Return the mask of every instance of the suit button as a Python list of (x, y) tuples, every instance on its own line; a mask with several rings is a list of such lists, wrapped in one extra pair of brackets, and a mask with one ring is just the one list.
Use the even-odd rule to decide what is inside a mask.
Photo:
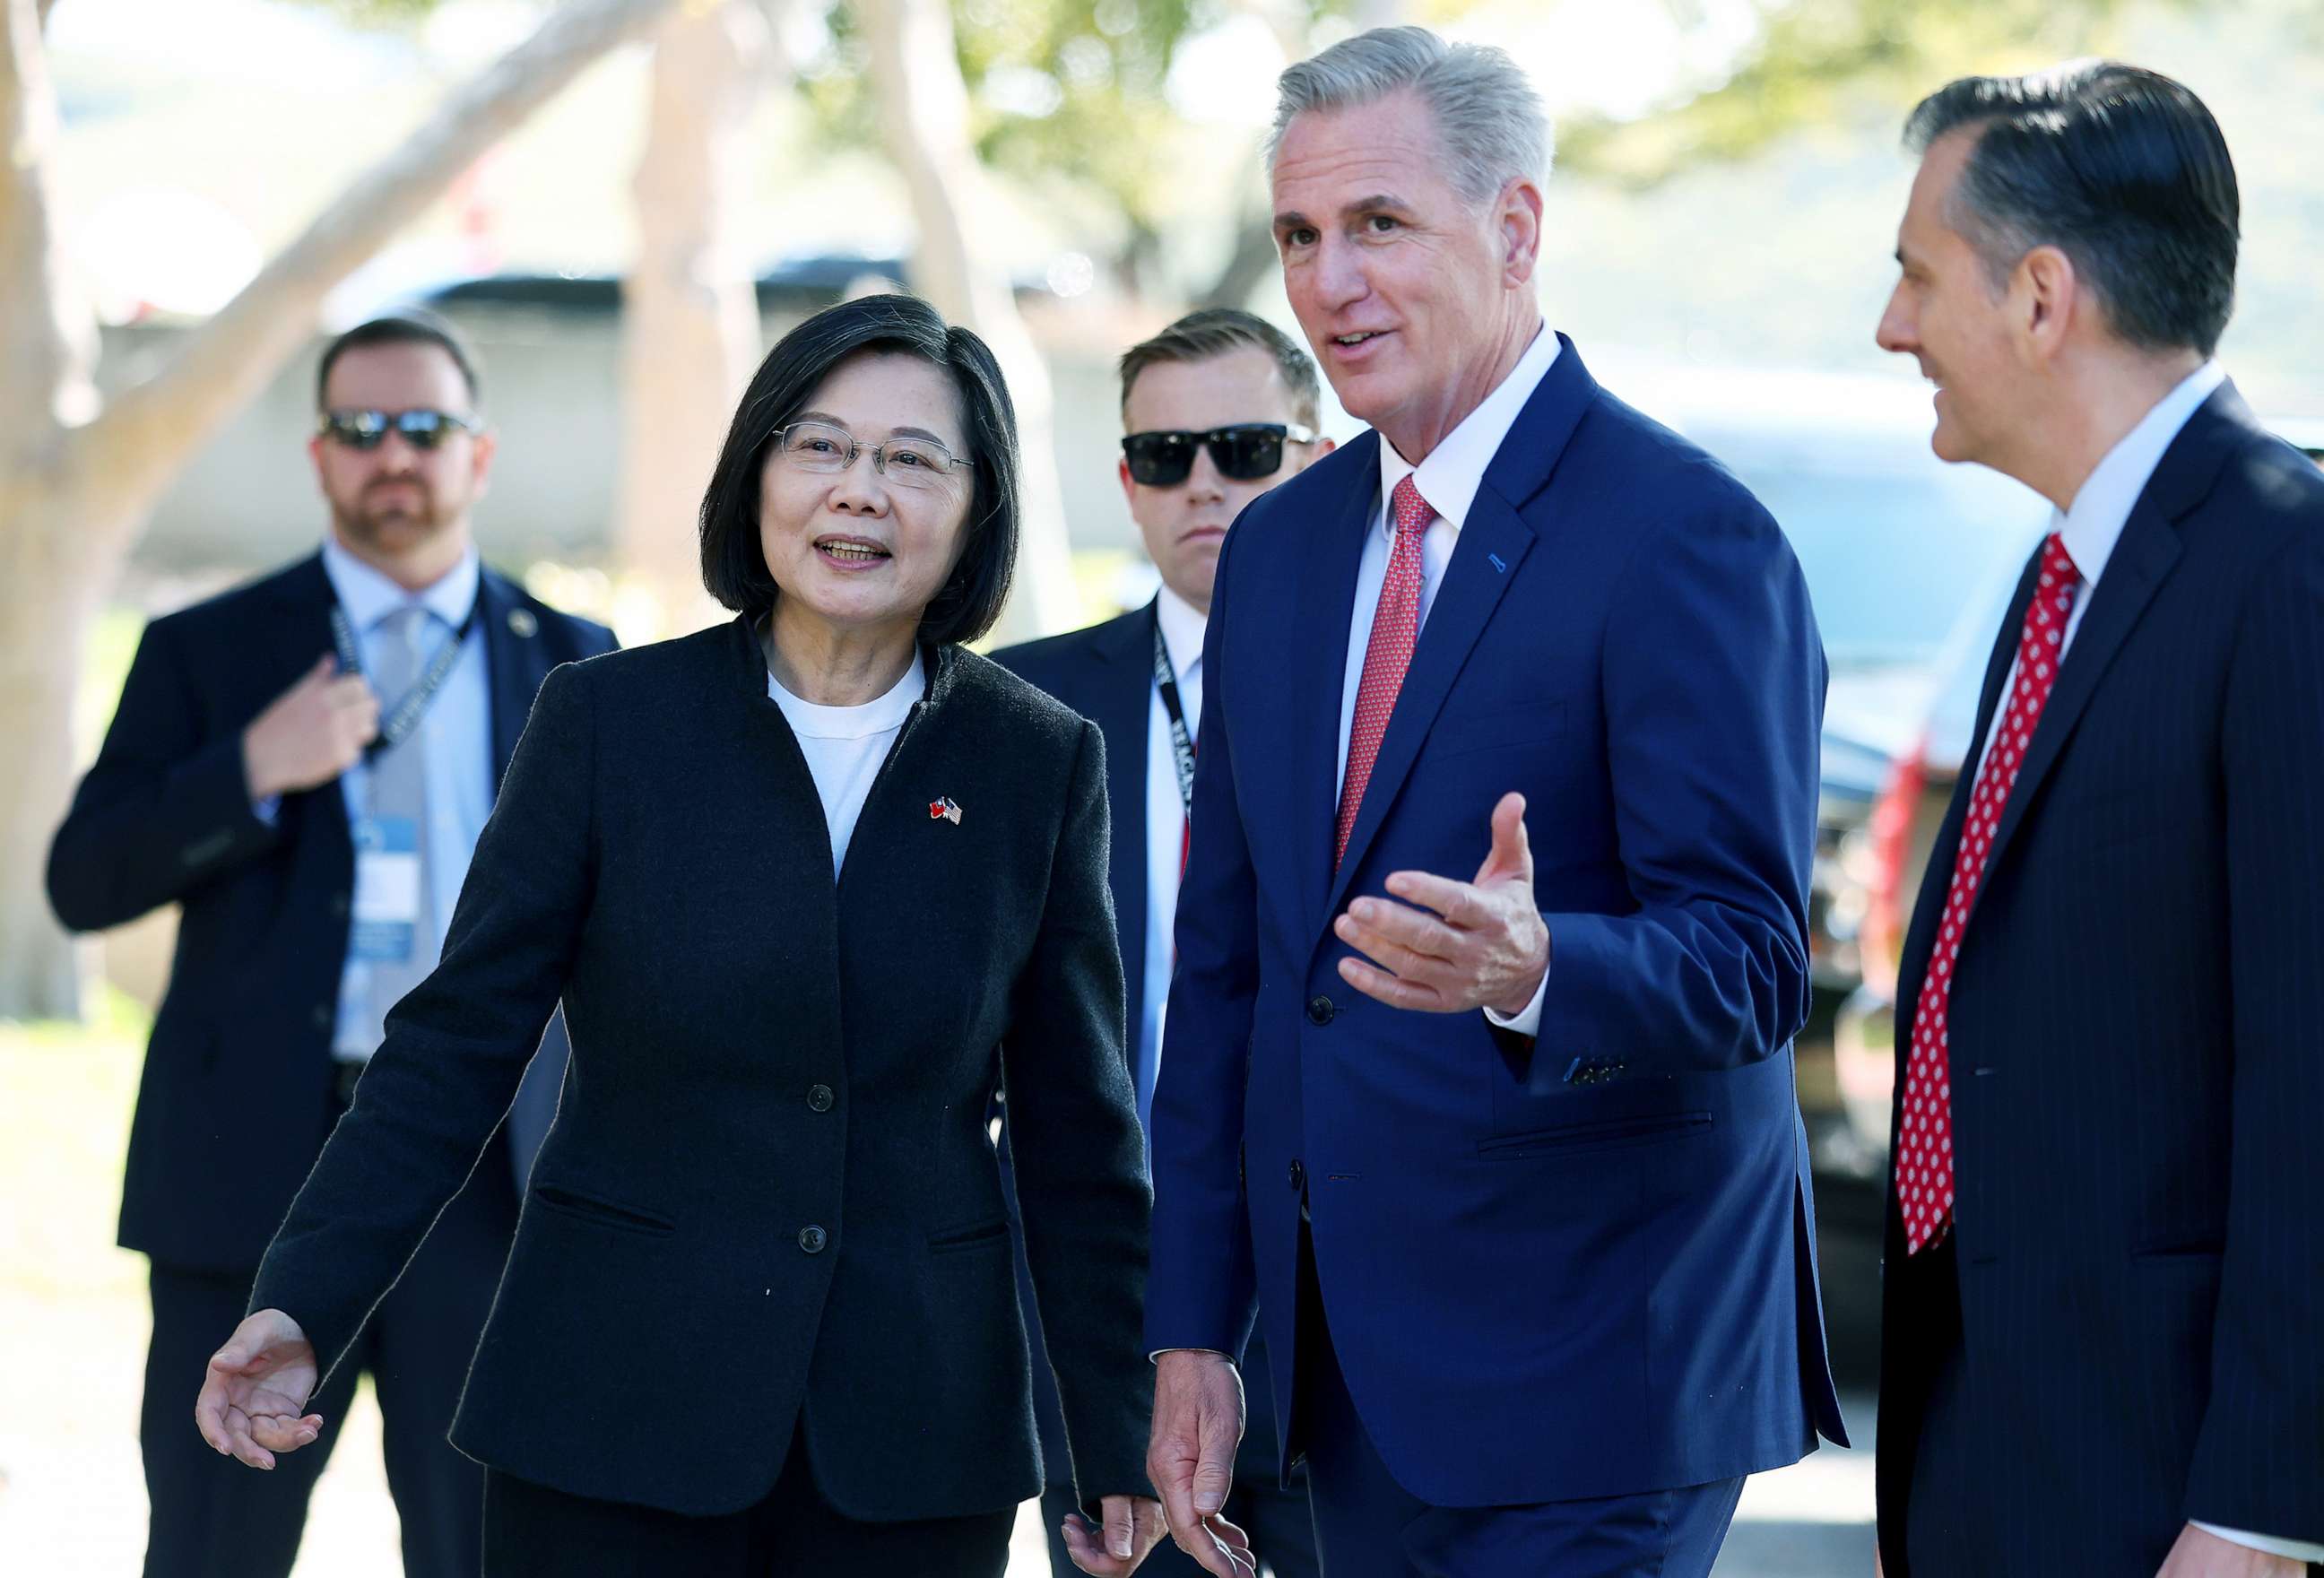
[(329, 907), (331, 915), (335, 918), (344, 918), (348, 915), (350, 903), (349, 895), (344, 892), (333, 894)]
[(1304, 1167), (1300, 1159), (1295, 1158), (1289, 1163), (1288, 1173), (1288, 1181), (1290, 1188), (1295, 1192), (1304, 1191), (1305, 1177)]
[(328, 1005), (318, 1005), (311, 1011), (310, 1021), (316, 1029), (327, 1030), (333, 1027), (333, 1017)]
[(810, 1225), (801, 1230), (798, 1237), (798, 1245), (805, 1253), (813, 1254), (822, 1252), (828, 1241), (828, 1236), (825, 1229), (817, 1225)]
[(1309, 1001), (1306, 1006), (1306, 1015), (1312, 1023), (1319, 1027), (1329, 1024), (1335, 1016), (1336, 1007), (1328, 996), (1319, 995)]
[(807, 1095), (807, 1103), (813, 1112), (819, 1113), (830, 1112), (835, 1101), (834, 1094), (828, 1085), (817, 1084), (811, 1086)]

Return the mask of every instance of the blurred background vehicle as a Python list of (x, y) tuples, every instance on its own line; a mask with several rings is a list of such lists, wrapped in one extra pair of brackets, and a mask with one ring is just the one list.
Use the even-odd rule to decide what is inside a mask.
[(1892, 1074), (1888, 1011), (1904, 924), (1972, 724), (1985, 657), (2024, 559), (2048, 521), (2048, 503), (1997, 473), (1941, 463), (1928, 448), (1932, 420), (1927, 387), (1831, 374), (1641, 364), (1606, 370), (1608, 386), (1707, 448), (1754, 491), (1787, 532), (1807, 579), (1831, 669), (1823, 729), (1818, 838), (1810, 896), (1812, 1015), (1796, 1047), (1798, 1091), (1814, 1167), (1823, 1283), (1835, 1361), (1857, 1379), (1870, 1377), (1877, 1352), (1879, 1235)]

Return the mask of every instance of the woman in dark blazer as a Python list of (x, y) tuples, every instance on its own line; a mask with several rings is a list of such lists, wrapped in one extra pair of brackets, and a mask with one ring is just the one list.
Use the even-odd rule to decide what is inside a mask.
[(726, 626), (555, 670), (542, 690), (451, 922), (441, 966), (391, 1014), (386, 1039), (265, 1258), (246, 1317), (212, 1362), (196, 1413), (210, 1444), (259, 1468), (313, 1440), (319, 1420), (301, 1411), (479, 1157), (560, 998), (574, 1044), (569, 1071), (452, 1435), (484, 1464), (490, 1573), (1000, 1574), (1017, 1504), (1042, 1489), (1002, 1195), (985, 1113), (1005, 1082), (1028, 1243), (1084, 1511), (1075, 1553), (1093, 1573), (1128, 1573), (1163, 1530), (1142, 1466), (1152, 1380), (1139, 1339), (1149, 1195), (1122, 1049), (1123, 986), (1109, 904), (1103, 751), (1097, 729), (960, 644), (989, 628), (1005, 597), (1019, 533), (1014, 413), (984, 344), (912, 298), (873, 297), (825, 310), (777, 345), (742, 400), (702, 510), (705, 583), (739, 616)]

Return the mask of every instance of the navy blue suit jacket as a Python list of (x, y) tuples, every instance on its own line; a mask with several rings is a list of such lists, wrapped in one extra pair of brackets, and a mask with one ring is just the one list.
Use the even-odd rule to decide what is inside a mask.
[[(1148, 900), (1148, 753), (1156, 612), (1151, 602), (1143, 607), (1087, 629), (1014, 646), (994, 653), (995, 660), (1096, 724), (1107, 741), (1108, 792), (1114, 827), (1109, 875), (1127, 986), (1127, 1051), (1135, 1080), (1139, 1028), (1143, 1022)], [(1048, 1480), (1054, 1487), (1070, 1484), (1061, 1409), (1045, 1356), (1021, 1242), (1019, 1252), (1020, 1290), (1033, 1345), (1036, 1406)], [(1237, 1457), (1240, 1476), (1274, 1478), (1278, 1458), (1271, 1394), (1261, 1353), (1245, 1369), (1249, 1423)]]
[[(47, 883), (53, 909), (68, 928), (85, 931), (121, 925), (168, 902), (183, 905), (169, 988), (155, 1018), (130, 1137), (120, 1224), (120, 1243), (181, 1270), (253, 1271), (332, 1128), (330, 1042), (347, 939), (354, 854), (338, 781), (285, 797), (272, 825), (253, 814), (242, 759), (241, 731), (331, 648), (332, 588), (318, 555), (263, 579), (155, 621), (145, 630), (105, 742), (51, 845)], [(613, 649), (611, 631), (553, 609), (487, 567), (479, 586), (491, 708), (493, 785), (501, 783), (543, 680), (554, 666)], [(558, 1024), (511, 1122), (521, 1165), (553, 1115), (564, 1042)], [(273, 1144), (248, 1144), (251, 1132), (271, 1135)]]
[[(1906, 1257), (1891, 1180), (1880, 1425), (1880, 1530), (1887, 1573), (1906, 1578), (1904, 1526), (1932, 1361), (1957, 1342), (1969, 1357), (1960, 1425), (1998, 1453), (1990, 1494), (1960, 1495), (1932, 1511), (2038, 1572), (2153, 1573), (2188, 1519), (2292, 1539), (2324, 1542), (2324, 1223), (2315, 1140), (2324, 1094), (2324, 481), (2302, 455), (2261, 430), (2230, 385), (2201, 406), (2163, 457), (2088, 603), (2003, 814), (1958, 957), (1949, 1005), (1958, 1297), (1931, 1297)], [(1895, 1023), (1912, 1024), (1956, 858), (1972, 764), (1934, 845), (1903, 960)], [(2031, 562), (1994, 647), (1974, 740), (1984, 741), (2034, 587)]]
[[(1332, 863), (1339, 717), (1359, 554), (1379, 504), (1378, 437), (1360, 438), (1250, 505), (1226, 542), (1208, 632), (1192, 859), (1177, 916), (1178, 964), (1151, 1139), (1157, 1192), (1147, 1345), (1237, 1348), (1258, 1299), (1283, 1420), (1294, 1414), (1296, 1250), (1305, 1198), (1321, 1291), (1347, 1385), (1385, 1462), (1407, 1490), (1436, 1505), (1517, 1504), (1687, 1486), (1790, 1462), (1842, 1430), (1825, 1362), (1811, 1244), (1808, 1171), (1789, 1048), (1808, 1007), (1806, 911), (1825, 666), (1803, 578), (1780, 530), (1746, 490), (1705, 454), (1601, 392), (1567, 342), (1489, 467), (1427, 617), (1338, 872)], [(1495, 1036), (1480, 1013), (1436, 1017), (1391, 1010), (1343, 986), (1332, 918), (1401, 868), (1469, 877), (1489, 850), (1490, 809), (1508, 789), (1522, 790), (1554, 957), (1537, 1045)]]

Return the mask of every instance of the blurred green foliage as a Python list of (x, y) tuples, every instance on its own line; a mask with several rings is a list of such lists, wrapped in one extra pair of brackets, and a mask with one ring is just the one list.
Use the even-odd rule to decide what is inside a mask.
[[(1746, 158), (1787, 133), (1839, 122), (1854, 104), (1870, 101), (1888, 109), (1908, 106), (1936, 85), (1966, 73), (2024, 69), (2027, 55), (2054, 60), (2105, 51), (2109, 25), (2139, 0), (1758, 0), (1762, 31), (1724, 81), (1684, 86), (1675, 101), (1636, 120), (1579, 118), (1559, 127), (1559, 164), (1572, 171), (1636, 185), (1656, 182), (1694, 164)], [(2230, 8), (2231, 0), (2162, 0), (2181, 8)], [(1700, 0), (1663, 0), (1685, 15)]]

